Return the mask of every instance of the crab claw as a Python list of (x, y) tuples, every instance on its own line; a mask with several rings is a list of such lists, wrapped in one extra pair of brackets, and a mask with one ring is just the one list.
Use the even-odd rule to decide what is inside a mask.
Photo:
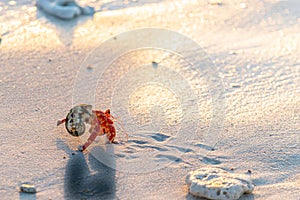
[(62, 119), (64, 120), (58, 120), (57, 122), (57, 126), (59, 126), (61, 124), (65, 123), (66, 119)]

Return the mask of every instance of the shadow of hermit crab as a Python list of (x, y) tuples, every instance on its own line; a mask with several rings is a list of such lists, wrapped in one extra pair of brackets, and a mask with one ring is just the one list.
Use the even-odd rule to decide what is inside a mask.
[[(115, 167), (115, 161), (114, 157), (109, 155), (114, 154), (114, 145), (107, 145), (105, 146), (93, 147), (91, 150), (91, 154), (76, 153), (75, 155), (71, 154), (65, 169), (64, 194), (64, 199), (116, 199), (116, 183), (115, 176), (116, 172)], [(62, 142), (60, 147), (64, 147), (65, 151), (70, 153), (72, 151), (67, 145)], [(102, 162), (96, 157), (101, 155), (105, 157), (105, 163)]]

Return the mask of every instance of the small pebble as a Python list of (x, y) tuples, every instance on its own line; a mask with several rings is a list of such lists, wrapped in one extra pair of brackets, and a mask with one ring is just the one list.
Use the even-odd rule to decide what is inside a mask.
[(63, 159), (67, 158), (65, 157), (64, 155)]
[(36, 193), (36, 189), (34, 185), (27, 182), (26, 183), (22, 183), (20, 187), (20, 191), (22, 192), (29, 193)]
[(232, 55), (236, 55), (238, 54), (234, 51), (232, 50), (228, 52), (230, 53), (228, 54)]
[(232, 83), (230, 84), (232, 88), (240, 88), (242, 86), (240, 84), (236, 83)]
[(156, 68), (158, 67), (158, 63), (154, 61), (152, 61), (152, 65), (155, 69)]
[(73, 153), (72, 151), (72, 155), (75, 155), (74, 151)]
[(248, 173), (252, 173), (252, 171), (250, 170), (248, 170)]
[(2, 36), (3, 36), (7, 35), (11, 32), (7, 31), (3, 33), (2, 32)]
[(209, 0), (209, 4), (212, 5), (222, 5), (222, 4), (221, 0)]
[(240, 3), (240, 8), (244, 9), (247, 8), (247, 4), (245, 3)]
[(15, 1), (10, 1), (7, 3), (11, 6), (13, 6), (17, 4), (17, 2)]
[(47, 61), (51, 62), (53, 60), (50, 59)]
[(90, 71), (94, 70), (93, 69), (93, 68), (90, 64), (88, 67), (87, 65), (87, 70)]

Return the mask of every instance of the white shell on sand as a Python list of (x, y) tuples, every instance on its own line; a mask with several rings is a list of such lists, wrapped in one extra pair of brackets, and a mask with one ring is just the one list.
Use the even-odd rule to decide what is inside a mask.
[(193, 195), (200, 197), (204, 197), (209, 199), (220, 200), (230, 200), (239, 199), (242, 194), (246, 193), (250, 193), (253, 191), (254, 187), (249, 177), (242, 174), (230, 173), (224, 170), (217, 168), (203, 168), (191, 172), (187, 175), (186, 180), (187, 185), (188, 183), (189, 188), (189, 192)]
[(80, 15), (91, 15), (95, 13), (94, 8), (89, 6), (83, 7), (79, 5), (74, 1), (76, 0), (37, 0), (37, 6), (49, 14), (57, 17), (63, 19), (72, 19)]

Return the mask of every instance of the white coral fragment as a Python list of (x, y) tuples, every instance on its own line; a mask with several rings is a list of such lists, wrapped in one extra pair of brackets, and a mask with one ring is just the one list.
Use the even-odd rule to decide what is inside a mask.
[(245, 193), (250, 193), (253, 191), (254, 187), (249, 177), (242, 174), (230, 173), (224, 170), (217, 168), (202, 168), (189, 173), (186, 178), (186, 182), (189, 187), (189, 191), (192, 195), (200, 197), (204, 197), (209, 199), (218, 200), (234, 200), (238, 199)]

